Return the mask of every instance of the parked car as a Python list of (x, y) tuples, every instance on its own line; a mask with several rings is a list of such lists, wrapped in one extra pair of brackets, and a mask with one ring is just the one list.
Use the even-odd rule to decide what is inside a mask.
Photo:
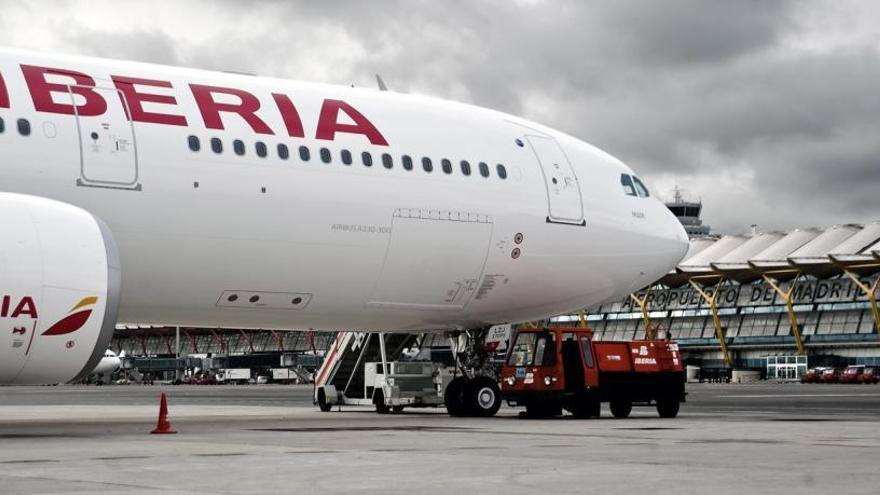
[(838, 379), (839, 383), (846, 383), (853, 384), (860, 383), (861, 379), (861, 375), (864, 373), (865, 367), (864, 365), (850, 365), (839, 375)]
[(835, 368), (826, 368), (822, 373), (820, 379), (820, 383), (837, 383), (840, 375), (839, 371)]
[(816, 367), (808, 370), (801, 378), (801, 383), (818, 383), (821, 381), (821, 377), (823, 373), (826, 368), (822, 367)]
[(862, 373), (859, 378), (860, 383), (869, 384), (877, 384), (880, 380), (880, 369), (873, 367), (866, 367)]

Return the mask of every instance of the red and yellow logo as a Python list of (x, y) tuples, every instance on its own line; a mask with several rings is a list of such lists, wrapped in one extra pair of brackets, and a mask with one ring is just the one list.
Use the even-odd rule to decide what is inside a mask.
[(93, 311), (93, 307), (98, 301), (98, 296), (90, 296), (83, 299), (79, 302), (69, 311), (68, 315), (54, 324), (49, 329), (42, 333), (44, 336), (69, 334), (82, 328), (88, 320)]

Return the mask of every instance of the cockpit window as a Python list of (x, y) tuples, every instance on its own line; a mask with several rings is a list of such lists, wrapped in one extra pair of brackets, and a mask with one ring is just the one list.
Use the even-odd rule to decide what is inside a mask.
[(632, 176), (633, 180), (635, 184), (636, 189), (640, 197), (646, 197), (644, 198), (651, 196), (646, 186), (642, 183), (638, 177)]
[(628, 174), (622, 174), (620, 180), (624, 193), (631, 196), (637, 196), (637, 194), (631, 178)]

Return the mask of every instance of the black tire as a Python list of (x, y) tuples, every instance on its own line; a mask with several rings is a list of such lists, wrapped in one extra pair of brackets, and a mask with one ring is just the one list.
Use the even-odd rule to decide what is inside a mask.
[(464, 394), (464, 405), (471, 416), (480, 417), (490, 417), (495, 415), (501, 406), (501, 391), (496, 380), (486, 376), (477, 376), (465, 385)]
[(464, 401), (464, 393), (468, 380), (465, 376), (460, 376), (453, 379), (447, 386), (444, 395), (444, 403), (450, 416), (462, 417), (467, 415), (467, 410)]
[(679, 412), (680, 406), (679, 400), (673, 396), (663, 396), (658, 398), (656, 406), (658, 413), (661, 418), (675, 418)]
[(403, 411), (404, 410), (404, 406), (393, 406), (392, 408), (392, 412), (397, 413), (399, 413)]
[(610, 405), (611, 412), (614, 417), (620, 419), (627, 418), (630, 414), (632, 410), (632, 402), (629, 398), (625, 397), (619, 397), (611, 400)]
[(325, 390), (319, 388), (318, 393), (317, 403), (321, 412), (329, 412), (332, 408), (332, 404), (328, 403), (326, 396)]
[(388, 414), (391, 409), (384, 401), (384, 394), (381, 389), (375, 392), (373, 401), (375, 406), (376, 412), (379, 414)]

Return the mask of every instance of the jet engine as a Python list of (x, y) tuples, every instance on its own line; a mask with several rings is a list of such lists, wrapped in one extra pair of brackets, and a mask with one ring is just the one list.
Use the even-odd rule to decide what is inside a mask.
[(50, 384), (75, 380), (91, 372), (103, 356), (109, 344), (116, 324), (121, 285), (120, 263), (116, 245), (106, 224), (87, 211), (69, 204), (30, 195), (0, 193), (0, 384)]

